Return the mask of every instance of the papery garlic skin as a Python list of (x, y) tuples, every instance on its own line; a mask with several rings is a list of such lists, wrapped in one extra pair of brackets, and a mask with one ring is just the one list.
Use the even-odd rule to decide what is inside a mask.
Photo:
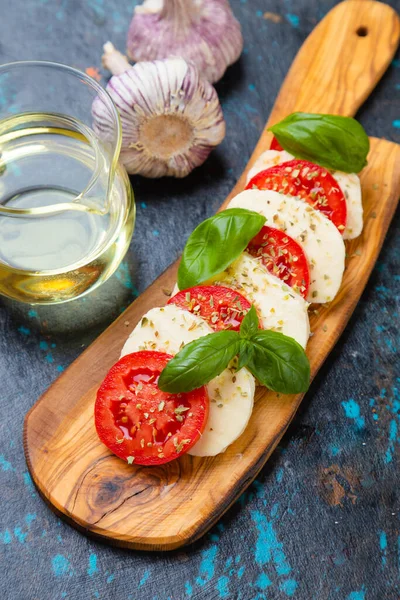
[(243, 48), (243, 41), (240, 24), (233, 15), (228, 0), (147, 0), (135, 8), (127, 39), (127, 54), (134, 61), (153, 60), (179, 56), (196, 65), (202, 75), (212, 83), (217, 81), (224, 75), (226, 68), (238, 60)]
[[(155, 178), (166, 176), (183, 177), (205, 161), (212, 149), (222, 141), (225, 135), (225, 123), (221, 107), (216, 92), (210, 83), (200, 76), (198, 70), (180, 58), (160, 61), (144, 62), (138, 63), (121, 74), (112, 77), (106, 88), (116, 105), (120, 115), (122, 127), (122, 146), (120, 159), (129, 174), (140, 174), (146, 177)], [(94, 127), (100, 136), (106, 136), (108, 117), (100, 98), (93, 103)]]

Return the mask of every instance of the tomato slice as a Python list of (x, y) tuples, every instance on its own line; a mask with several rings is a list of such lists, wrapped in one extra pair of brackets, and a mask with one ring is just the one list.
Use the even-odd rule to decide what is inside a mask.
[(281, 230), (267, 226), (263, 226), (259, 233), (252, 239), (247, 249), (250, 254), (256, 258), (260, 258), (264, 266), (274, 275), (283, 281), (304, 297), (307, 297), (310, 283), (310, 277), (309, 268), (306, 256), (302, 248), (296, 241)]
[(95, 406), (95, 425), (100, 440), (116, 455), (129, 463), (144, 465), (159, 465), (177, 458), (189, 450), (199, 439), (207, 421), (209, 406), (208, 392), (205, 386), (188, 393), (171, 394), (161, 391), (157, 385), (159, 375), (172, 356), (157, 351), (140, 351), (125, 356), (110, 369), (98, 391)]
[(271, 142), (270, 149), (273, 150), (279, 151), (283, 151), (283, 149), (281, 145), (279, 143), (276, 137), (274, 136)]
[(179, 292), (168, 301), (168, 304), (175, 304), (181, 308), (203, 318), (210, 326), (213, 330), (218, 331), (228, 329), (238, 331), (242, 320), (251, 307), (251, 303), (241, 294), (229, 288), (222, 286), (197, 286)]
[(273, 190), (287, 195), (300, 197), (325, 215), (334, 223), (341, 233), (345, 230), (347, 216), (346, 199), (337, 182), (328, 170), (323, 167), (307, 161), (294, 159), (269, 168), (256, 174), (247, 185), (246, 189)]

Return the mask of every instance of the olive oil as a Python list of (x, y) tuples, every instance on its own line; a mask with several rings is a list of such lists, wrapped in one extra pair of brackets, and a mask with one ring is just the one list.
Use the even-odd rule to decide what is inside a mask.
[[(124, 170), (111, 162), (107, 152), (107, 145), (99, 143), (92, 131), (79, 121), (62, 115), (25, 113), (0, 122), (0, 205), (9, 208), (26, 209), (27, 215), (0, 214), (0, 294), (31, 303), (48, 303), (65, 302), (88, 292), (110, 276), (119, 264), (128, 247), (133, 232), (135, 213), (134, 202), (129, 180)], [(45, 215), (40, 212), (50, 206), (53, 212)]]

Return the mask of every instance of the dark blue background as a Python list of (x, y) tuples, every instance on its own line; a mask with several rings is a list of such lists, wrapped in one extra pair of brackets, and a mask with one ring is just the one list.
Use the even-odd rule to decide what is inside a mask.
[[(261, 132), (288, 67), (305, 37), (335, 3), (331, 0), (233, 0), (232, 6), (244, 29), (245, 48), (242, 58), (217, 86), (227, 122), (227, 138), (204, 166), (183, 181), (148, 181), (132, 178), (138, 208), (137, 225), (129, 254), (116, 275), (93, 295), (68, 305), (50, 308), (30, 307), (0, 299), (0, 380), (1, 384), (0, 457), (0, 595), (5, 600), (115, 600), (183, 600), (218, 599), (255, 600), (398, 600), (400, 596), (400, 503), (398, 479), (400, 420), (400, 386), (398, 318), (400, 285), (398, 239), (400, 219), (396, 216), (369, 284), (341, 340), (314, 383), (290, 429), (257, 480), (213, 530), (193, 546), (167, 554), (150, 554), (118, 550), (89, 540), (59, 520), (36, 494), (25, 464), (22, 443), (23, 417), (38, 397), (99, 333), (180, 254), (186, 238), (199, 221), (214, 213), (239, 176)], [(66, 63), (79, 68), (100, 67), (101, 45), (109, 39), (122, 49), (135, 1), (115, 0), (0, 0), (0, 62), (27, 59), (47, 59)], [(400, 55), (358, 116), (369, 134), (400, 142)], [(267, 11), (281, 17), (276, 24), (263, 13)], [(400, 10), (400, 1), (390, 2)]]

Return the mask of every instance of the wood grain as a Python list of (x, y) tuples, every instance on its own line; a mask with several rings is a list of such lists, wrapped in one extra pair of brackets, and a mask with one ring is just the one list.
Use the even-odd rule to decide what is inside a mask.
[[(284, 433), (302, 400), (302, 396), (280, 396), (262, 389), (258, 389), (254, 412), (244, 434), (222, 455), (206, 459), (184, 456), (179, 460), (157, 468), (130, 467), (111, 454), (98, 440), (93, 423), (93, 405), (97, 388), (107, 371), (118, 358), (126, 336), (146, 311), (167, 301), (165, 290), (173, 288), (177, 267), (175, 263), (103, 333), (46, 392), (26, 416), (24, 431), (24, 444), (28, 466), (36, 486), (51, 507), (76, 527), (112, 543), (131, 548), (154, 550), (169, 550), (194, 541), (210, 528), (255, 477)], [(336, 7), (318, 26), (305, 43), (287, 77), (272, 114), (275, 120), (296, 109), (352, 114), (377, 82), (394, 53), (399, 38), (399, 22), (393, 10), (381, 3), (351, 0)], [(382, 244), (400, 194), (400, 147), (387, 141), (372, 139), (368, 166), (361, 175), (365, 216), (363, 235), (347, 245), (349, 259), (340, 293), (331, 304), (310, 315), (313, 335), (307, 349), (314, 376), (340, 336), (365, 286)], [(348, 47), (353, 31), (367, 24), (370, 36), (375, 35), (375, 26), (386, 32), (386, 43), (379, 41), (381, 61), (375, 45), (366, 46), (365, 51), (354, 52), (349, 63)], [(335, 68), (326, 84), (328, 92), (317, 98), (313, 92), (313, 82), (319, 81), (321, 69), (331, 67), (316, 56), (321, 52), (325, 59), (334, 57)], [(264, 132), (247, 168), (269, 144), (269, 134)], [(230, 197), (242, 190), (244, 173)], [(338, 76), (334, 85), (334, 74), (338, 72)]]

